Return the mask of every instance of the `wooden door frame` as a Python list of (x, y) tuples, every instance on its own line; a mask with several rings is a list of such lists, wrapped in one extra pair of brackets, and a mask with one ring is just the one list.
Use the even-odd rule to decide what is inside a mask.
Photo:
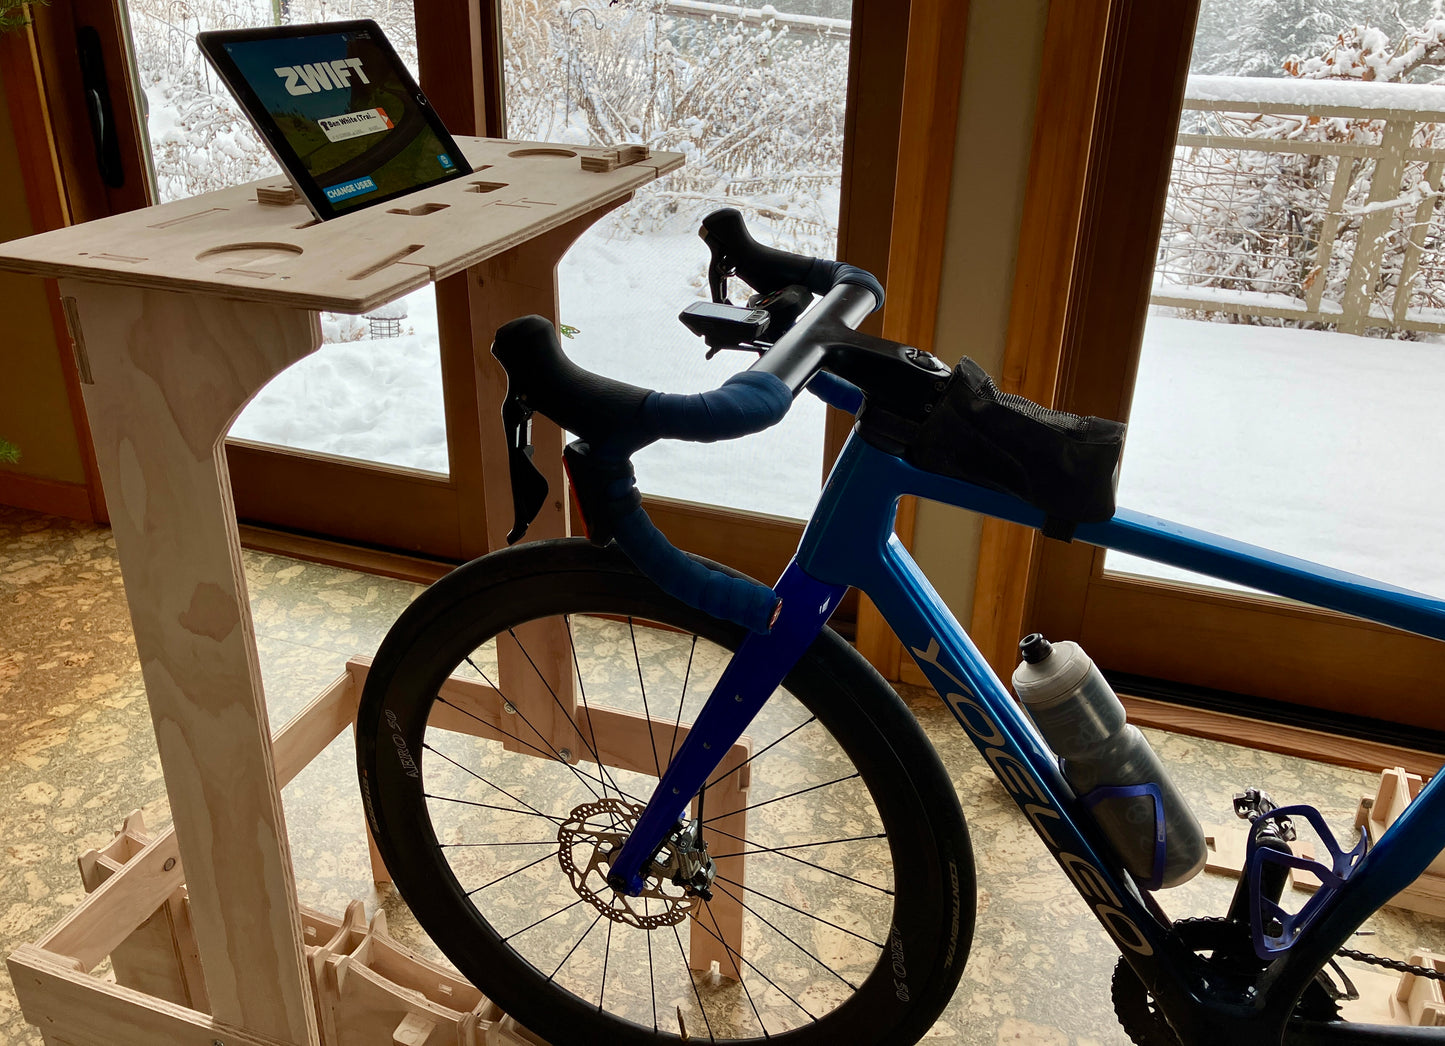
[[(148, 205), (151, 201), (151, 182), (135, 157), (144, 155), (143, 131), (139, 124), (127, 45), (109, 0), (72, 0), (69, 4), (32, 7), (29, 25), (0, 35), (0, 64), (32, 231), (38, 234), (105, 214)], [(80, 387), (80, 377), (56, 283), (47, 279), (45, 293), (72, 426), (80, 456), (85, 486), (32, 478), (17, 472), (0, 473), (0, 490), (41, 511), (105, 524), (108, 518), (92, 439)], [(84, 112), (79, 63), (72, 41), (80, 25), (93, 25), (99, 32), (121, 148), (123, 185), (113, 188), (105, 185), (97, 172), (88, 123), (75, 117)]]
[[(1199, 1), (1155, 6), (1139, 0), (1084, 0), (1076, 5), (1050, 5), (1034, 140), (1000, 387), (1056, 408), (1108, 417), (1126, 417), (1147, 309), (1149, 289)], [(1029, 529), (991, 519), (984, 521), (970, 631), (992, 668), (1006, 677), (1016, 663), (1018, 637), (1040, 626), (1033, 609), (1046, 601), (1053, 615), (1065, 613), (1052, 602), (1063, 597), (1052, 589), (1040, 595), (1046, 539)], [(1063, 554), (1076, 570), (1089, 548), (1066, 545)], [(1048, 622), (1061, 638), (1078, 634), (1052, 615)], [(1082, 616), (1082, 594), (1075, 601)]]
[[(1051, 6), (1034, 149), (1001, 387), (1074, 413), (1127, 419), (1131, 403), (1198, 4), (1162, 5), (1135, 0), (1094, 0), (1090, 3)], [(1042, 539), (1032, 531), (989, 520), (984, 528), (971, 632), (997, 672), (1012, 671), (1018, 637), (1031, 630), (1080, 641), (1104, 669), (1293, 704), (1330, 716), (1367, 714), (1416, 727), (1445, 730), (1445, 714), (1422, 694), (1421, 682), (1445, 673), (1445, 645), (1327, 611), (1173, 583), (1103, 573), (1103, 550)], [(1390, 694), (1388, 706), (1361, 707), (1361, 693)], [(1237, 726), (1220, 726), (1222, 736), (1237, 737)], [(1074, 84), (1048, 86), (1050, 76)]]
[[(964, 67), (969, 6), (966, 0), (914, 0), (908, 26), (896, 167), (896, 186), (889, 230), (891, 249), (885, 271), (888, 296), (881, 322), (883, 336), (931, 352), (934, 342), (956, 141), (953, 131), (957, 126)], [(901, 675), (902, 647), (871, 601), (859, 596), (855, 645), (884, 677), (894, 681)], [(905, 545), (911, 547), (916, 513), (916, 500), (904, 497), (900, 503), (894, 527)]]

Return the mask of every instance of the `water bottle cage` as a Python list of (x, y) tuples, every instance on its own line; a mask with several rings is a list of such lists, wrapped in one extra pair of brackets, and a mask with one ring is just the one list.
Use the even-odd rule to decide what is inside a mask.
[(1081, 796), (1081, 800), (1091, 814), (1100, 803), (1115, 799), (1132, 799), (1147, 795), (1152, 799), (1154, 815), (1154, 843), (1152, 864), (1148, 878), (1135, 877), (1145, 889), (1153, 891), (1161, 888), (1166, 866), (1166, 825), (1162, 791), (1153, 781), (1140, 784), (1120, 786), (1101, 786)]
[[(1346, 852), (1340, 845), (1317, 809), (1306, 805), (1276, 808), (1258, 818), (1251, 826), (1245, 857), (1245, 873), (1248, 877), (1251, 931), (1254, 949), (1260, 959), (1269, 961), (1289, 950), (1305, 929), (1327, 905), (1357, 867), (1368, 849), (1369, 841), (1362, 828), (1356, 846)], [(1297, 913), (1290, 914), (1264, 894), (1264, 871), (1266, 863), (1310, 872), (1322, 885)], [(1259, 844), (1264, 830), (1269, 824), (1300, 817), (1310, 824), (1329, 855), (1330, 865)]]

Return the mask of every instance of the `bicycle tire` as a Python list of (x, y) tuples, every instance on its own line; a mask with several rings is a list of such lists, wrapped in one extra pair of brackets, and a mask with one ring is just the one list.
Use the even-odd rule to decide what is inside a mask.
[[(577, 797), (616, 787), (613, 830), (626, 793), (651, 794), (590, 762), (528, 752), (520, 721), (510, 741), (478, 727), (479, 738), (443, 731), (436, 744), (472, 744), (476, 769), (459, 776), (450, 754), (434, 746), (427, 731), (442, 685), (458, 666), (480, 667), (490, 637), (513, 636), (523, 623), (561, 614), (569, 642), (584, 629), (631, 659), (611, 679), (658, 672), (653, 653), (643, 660), (637, 642), (669, 652), (693, 636), (675, 716), (682, 722), (693, 670), (716, 646), (724, 660), (744, 632), (668, 597), (618, 553), (575, 538), (521, 545), (464, 565), (428, 589), (397, 619), (367, 675), (358, 716), (358, 765), (364, 803), (374, 840), (402, 897), (441, 951), (507, 1013), (555, 1046), (699, 1041), (770, 1042), (791, 1046), (849, 1043), (913, 1044), (928, 1031), (956, 988), (971, 943), (975, 901), (973, 865), (967, 830), (951, 781), (911, 713), (873, 668), (830, 629), (816, 640), (753, 725), (783, 733), (752, 751), (751, 808), (746, 832), (745, 923), (741, 981), (687, 973), (682, 930), (690, 939), (703, 915), (678, 919), (677, 908), (655, 901), (673, 933), (622, 923), (602, 909), (611, 904), (580, 893), (558, 855), (575, 850), (542, 840), (508, 842), (498, 825), (560, 817)], [(782, 807), (835, 790), (853, 818), (860, 803), (872, 802), (880, 833), (770, 848), (761, 830), (780, 821)], [(582, 921), (596, 915), (550, 976), (546, 970), (583, 923), (543, 935), (561, 939), (533, 945), (535, 922), (514, 932), (516, 905), (533, 905), (528, 920), (575, 894)], [(789, 790), (800, 772), (803, 737), (808, 758), (850, 762), (856, 777), (753, 802), (772, 773)], [(475, 871), (513, 847), (527, 847), (528, 866), (513, 869), (508, 900), (466, 885), (497, 870)], [(607, 923), (600, 982), (562, 972), (600, 923)], [(804, 885), (850, 890), (847, 901), (809, 911)], [(454, 778), (493, 803), (438, 795), (429, 784)], [(489, 818), (488, 837), (458, 835), (452, 811), (470, 819)], [(862, 877), (881, 860), (891, 860), (891, 895)], [(654, 953), (670, 955), (671, 980), (659, 995)], [(508, 767), (507, 801), (483, 775)], [(590, 723), (601, 695), (580, 686)], [(572, 658), (578, 674), (593, 657), (573, 643)], [(804, 1001), (825, 1013), (815, 1014), (785, 988), (804, 984)], [(807, 946), (782, 928), (803, 923)], [(780, 725), (759, 725), (777, 703)], [(850, 875), (827, 866), (845, 854)], [(651, 1022), (639, 991), (651, 987)], [(645, 935), (648, 985), (639, 972)], [(618, 927), (632, 947), (613, 949)], [(637, 629), (639, 620), (662, 626), (657, 632)], [(711, 687), (695, 689), (696, 711)], [(834, 958), (851, 949), (863, 958)]]

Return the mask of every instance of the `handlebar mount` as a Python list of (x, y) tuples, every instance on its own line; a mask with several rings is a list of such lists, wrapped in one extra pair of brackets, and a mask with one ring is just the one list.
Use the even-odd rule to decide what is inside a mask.
[(671, 546), (643, 511), (630, 458), (634, 452), (661, 438), (711, 442), (762, 431), (780, 421), (804, 386), (853, 414), (866, 407), (883, 420), (905, 415), (904, 428), (920, 423), (949, 369), (926, 353), (856, 332), (857, 325), (884, 302), (884, 290), (875, 277), (854, 265), (796, 255), (757, 243), (734, 208), (708, 214), (699, 232), (712, 253), (708, 277), (715, 302), (726, 301), (727, 279), (735, 274), (760, 293), (749, 304), (765, 307), (798, 287), (823, 298), (810, 312), (774, 308), (766, 336), (772, 344), (749, 346), (764, 352), (756, 364), (707, 392), (687, 396), (661, 393), (591, 373), (566, 358), (551, 322), (537, 315), (511, 321), (498, 330), (491, 350), (509, 376), (502, 413), (509, 453), (515, 520), (507, 542), (519, 541), (545, 501), (548, 485), (532, 460), (530, 426), (533, 413), (540, 412), (577, 436), (563, 456), (589, 538), (600, 545), (615, 540), (640, 570), (671, 595), (701, 610), (763, 633), (775, 622), (781, 605), (771, 587), (712, 568)]

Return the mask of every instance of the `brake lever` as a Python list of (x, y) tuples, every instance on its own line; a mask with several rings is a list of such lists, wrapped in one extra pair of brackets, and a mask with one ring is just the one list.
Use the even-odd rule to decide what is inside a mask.
[(504, 401), (501, 414), (508, 451), (508, 462), (514, 512), (514, 524), (506, 539), (510, 546), (523, 537), (545, 503), (548, 492), (548, 482), (533, 462), (534, 448), (531, 442), (531, 419), (534, 412), (515, 395), (509, 394)]

